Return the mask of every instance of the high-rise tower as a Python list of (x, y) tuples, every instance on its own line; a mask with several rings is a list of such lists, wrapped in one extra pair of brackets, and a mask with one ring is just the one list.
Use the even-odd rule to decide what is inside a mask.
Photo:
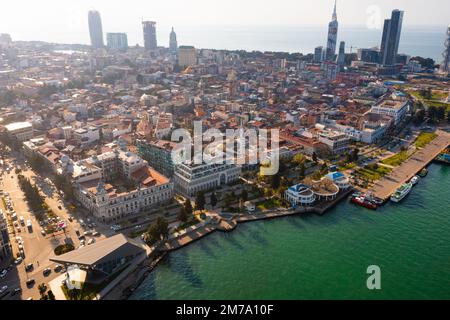
[(334, 57), (336, 53), (337, 38), (338, 30), (337, 9), (337, 0), (335, 0), (334, 9), (332, 17), (332, 21), (329, 23), (328, 30), (328, 36), (326, 54), (326, 60), (331, 61), (329, 60), (334, 60)]
[(153, 50), (157, 49), (156, 27), (156, 22), (150, 21), (143, 21), (142, 23), (143, 27), (144, 41), (144, 45), (145, 49), (149, 50)]
[(380, 51), (380, 63), (384, 66), (390, 66), (395, 65), (398, 52), (399, 45), (403, 20), (404, 12), (399, 10), (393, 10), (392, 12), (391, 19), (385, 19), (382, 40)]
[(338, 65), (340, 70), (342, 70), (345, 64), (345, 43), (346, 42), (342, 41), (340, 43), (339, 51), (336, 62)]
[(175, 32), (173, 26), (171, 31), (170, 36), (169, 48), (172, 53), (176, 53), (178, 48), (177, 40), (177, 36)]
[(445, 50), (443, 54), (443, 57), (444, 59), (441, 65), (441, 71), (448, 74), (450, 71), (450, 24), (447, 29), (446, 39), (445, 44)]
[(98, 11), (92, 10), (88, 12), (88, 18), (90, 37), (92, 47), (96, 49), (98, 48), (102, 48), (104, 46), (103, 37), (102, 23), (101, 19), (100, 14)]

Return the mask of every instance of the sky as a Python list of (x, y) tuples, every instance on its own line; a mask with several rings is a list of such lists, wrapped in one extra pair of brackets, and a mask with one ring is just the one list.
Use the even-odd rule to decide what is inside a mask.
[[(87, 23), (87, 12), (92, 9), (100, 11), (102, 19), (104, 32), (124, 32), (128, 34), (130, 44), (142, 43), (142, 32), (140, 23), (142, 19), (157, 21), (158, 34), (164, 30), (164, 35), (170, 31), (170, 27), (174, 26), (179, 32), (185, 27), (194, 26), (206, 28), (219, 25), (228, 26), (324, 26), (325, 28), (331, 17), (334, 0), (159, 0), (2, 0), (0, 8), (0, 33), (9, 33), (14, 40), (40, 40), (53, 42), (89, 44), (89, 37)], [(450, 0), (338, 0), (338, 18), (341, 26), (359, 25), (377, 29), (381, 28), (383, 19), (387, 18), (392, 10), (397, 8), (405, 11), (404, 27), (423, 26), (441, 26), (445, 28), (450, 22)], [(167, 45), (166, 35), (160, 45)]]

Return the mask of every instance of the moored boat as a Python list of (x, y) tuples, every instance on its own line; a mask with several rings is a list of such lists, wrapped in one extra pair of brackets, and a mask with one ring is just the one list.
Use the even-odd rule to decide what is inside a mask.
[(411, 183), (406, 183), (404, 184), (398, 189), (396, 191), (391, 197), (391, 201), (398, 203), (399, 202), (403, 200), (410, 192), (413, 186), (414, 185), (410, 182)]
[(428, 174), (428, 170), (425, 168), (423, 169), (419, 172), (418, 176), (422, 178), (426, 177)]
[(358, 194), (360, 195), (355, 195), (351, 197), (351, 202), (357, 205), (359, 205), (368, 209), (375, 210), (378, 208), (378, 205), (372, 200), (370, 196), (363, 194)]
[(419, 176), (414, 176), (411, 180), (412, 185), (414, 186), (419, 182), (420, 178)]

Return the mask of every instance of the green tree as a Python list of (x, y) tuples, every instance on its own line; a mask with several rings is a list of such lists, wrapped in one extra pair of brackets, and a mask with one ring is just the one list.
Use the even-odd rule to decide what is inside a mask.
[(48, 298), (48, 300), (56, 300), (56, 299), (52, 291), (53, 290), (49, 290), (47, 294)]
[(248, 193), (246, 189), (243, 189), (243, 190), (240, 196), (241, 200), (244, 202), (248, 201)]
[(417, 110), (413, 118), (413, 123), (417, 126), (423, 123), (426, 115), (425, 110), (421, 109), (420, 109), (418, 110)]
[(184, 207), (182, 207), (181, 209), (180, 207), (179, 215), (178, 213), (177, 219), (184, 223), (188, 221), (188, 216)]
[(300, 166), (300, 169), (299, 174), (302, 179), (306, 176), (306, 167), (304, 163), (303, 162)]
[(191, 203), (190, 199), (186, 199), (185, 204), (184, 202), (184, 207), (186, 211), (186, 212), (188, 215), (192, 215), (193, 211), (192, 203)]
[(215, 193), (216, 192), (213, 192), (210, 197), (210, 201), (211, 205), (213, 208), (217, 205), (218, 201), (217, 197)]
[(204, 192), (198, 192), (196, 196), (195, 205), (197, 210), (204, 210), (204, 209), (206, 203), (205, 196)]
[(279, 174), (278, 173), (276, 174), (271, 176), (270, 181), (271, 181), (270, 183), (272, 188), (274, 189), (278, 189), (280, 187), (281, 179)]
[(314, 152), (312, 156), (312, 159), (314, 162), (318, 162), (318, 157), (316, 153)]

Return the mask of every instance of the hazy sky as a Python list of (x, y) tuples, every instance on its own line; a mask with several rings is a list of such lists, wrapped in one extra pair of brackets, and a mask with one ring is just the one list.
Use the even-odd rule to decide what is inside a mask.
[[(140, 22), (142, 18), (157, 21), (158, 34), (163, 29), (165, 33), (173, 24), (178, 32), (185, 26), (232, 25), (272, 26), (293, 25), (321, 25), (325, 28), (331, 16), (334, 0), (162, 0), (1, 0), (0, 11), (0, 33), (10, 33), (14, 40), (39, 40), (72, 43), (89, 43), (89, 35), (87, 31), (87, 13), (91, 8), (101, 12), (104, 32), (124, 32), (128, 34), (130, 44), (141, 43), (142, 34)], [(341, 26), (365, 25), (371, 28), (380, 27), (382, 20), (390, 15), (391, 11), (396, 8), (405, 10), (404, 27), (421, 25), (446, 26), (450, 23), (450, 0), (338, 0), (338, 17)], [(169, 37), (164, 37), (159, 44), (166, 45)]]

